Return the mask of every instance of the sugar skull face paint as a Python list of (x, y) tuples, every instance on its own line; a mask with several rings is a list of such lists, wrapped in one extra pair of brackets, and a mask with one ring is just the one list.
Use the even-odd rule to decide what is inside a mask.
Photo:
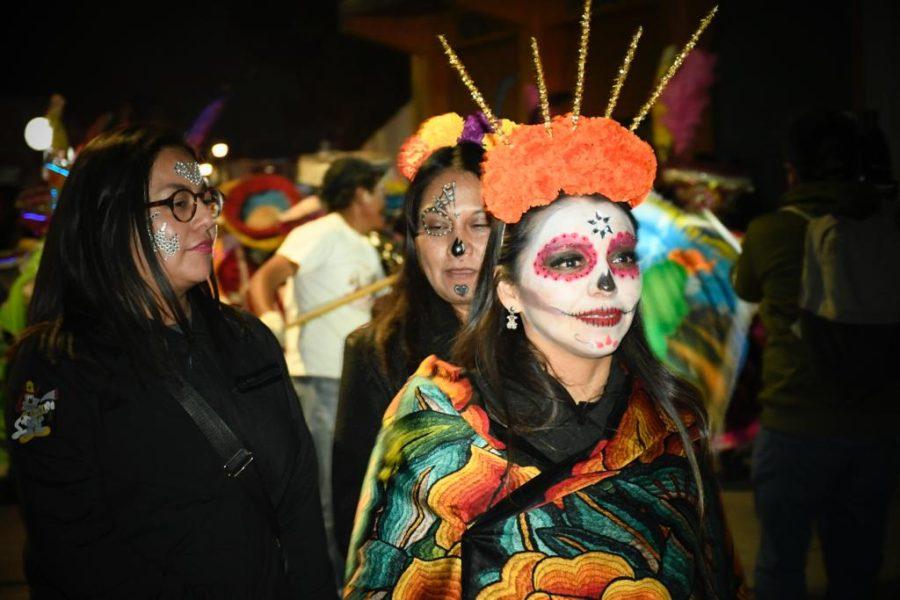
[(422, 190), (415, 246), (419, 265), (435, 292), (461, 315), (468, 310), (476, 285), (476, 281), (490, 232), (490, 223), (481, 201), (481, 183), (475, 174), (465, 170), (447, 169), (436, 174), (433, 180)]
[(533, 263), (534, 272), (539, 276), (554, 280), (572, 281), (589, 275), (597, 264), (597, 255), (591, 240), (585, 236), (575, 233), (570, 233), (557, 236), (550, 240), (538, 253)]
[(641, 282), (635, 254), (635, 228), (623, 209), (608, 201), (582, 197), (558, 200), (536, 219), (528, 244), (519, 259), (519, 280), (514, 286), (527, 336), (540, 348), (549, 344), (578, 356), (599, 357), (610, 354), (618, 347), (631, 325), (641, 295)]
[(194, 185), (199, 186), (203, 184), (203, 178), (199, 168), (199, 164), (195, 161), (177, 161), (174, 165), (174, 172)]
[(614, 234), (609, 222), (610, 222), (610, 217), (606, 217), (600, 214), (600, 212), (596, 212), (593, 219), (589, 219), (588, 224), (592, 226), (592, 233), (597, 234), (603, 239), (608, 235)]
[(456, 210), (456, 183), (452, 181), (443, 185), (439, 196), (435, 198), (432, 204), (426, 207), (421, 211), (420, 220), (422, 233), (435, 237), (443, 237), (454, 231), (454, 225), (451, 214), (458, 219), (459, 214)]
[(626, 231), (622, 231), (612, 238), (607, 249), (607, 261), (613, 274), (618, 277), (634, 279), (640, 276), (636, 254), (636, 247), (637, 241), (634, 235)]

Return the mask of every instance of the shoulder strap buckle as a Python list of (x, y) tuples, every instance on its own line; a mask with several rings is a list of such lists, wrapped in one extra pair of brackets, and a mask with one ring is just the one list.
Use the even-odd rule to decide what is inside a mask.
[(241, 446), (234, 454), (223, 466), (223, 468), (227, 476), (231, 478), (237, 478), (252, 462), (254, 458), (253, 453)]

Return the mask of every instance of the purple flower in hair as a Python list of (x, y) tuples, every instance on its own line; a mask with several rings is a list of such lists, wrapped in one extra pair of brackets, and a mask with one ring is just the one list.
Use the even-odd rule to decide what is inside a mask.
[(485, 134), (492, 133), (492, 129), (487, 119), (481, 111), (468, 115), (465, 119), (462, 133), (458, 139), (458, 142), (469, 141), (481, 145)]

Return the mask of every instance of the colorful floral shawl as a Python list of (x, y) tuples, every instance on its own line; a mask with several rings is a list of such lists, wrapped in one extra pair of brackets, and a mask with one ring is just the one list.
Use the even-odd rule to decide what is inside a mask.
[(481, 600), (557, 598), (648, 599), (708, 597), (727, 599), (744, 596), (739, 567), (734, 559), (715, 483), (704, 483), (707, 511), (702, 522), (698, 515), (698, 493), (675, 425), (655, 409), (639, 384), (635, 384), (615, 434), (588, 450), (543, 472), (534, 467), (509, 463), (504, 443), (492, 435), (489, 417), (477, 401), (471, 384), (459, 368), (429, 356), (387, 409), (363, 486), (347, 563), (345, 598), (441, 599), (474, 598)]

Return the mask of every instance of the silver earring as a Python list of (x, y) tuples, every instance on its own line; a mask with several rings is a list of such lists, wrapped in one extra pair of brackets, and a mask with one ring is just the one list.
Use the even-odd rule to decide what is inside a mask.
[(507, 318), (506, 328), (510, 330), (515, 330), (518, 328), (517, 315), (513, 307), (507, 308), (508, 313), (506, 318)]

